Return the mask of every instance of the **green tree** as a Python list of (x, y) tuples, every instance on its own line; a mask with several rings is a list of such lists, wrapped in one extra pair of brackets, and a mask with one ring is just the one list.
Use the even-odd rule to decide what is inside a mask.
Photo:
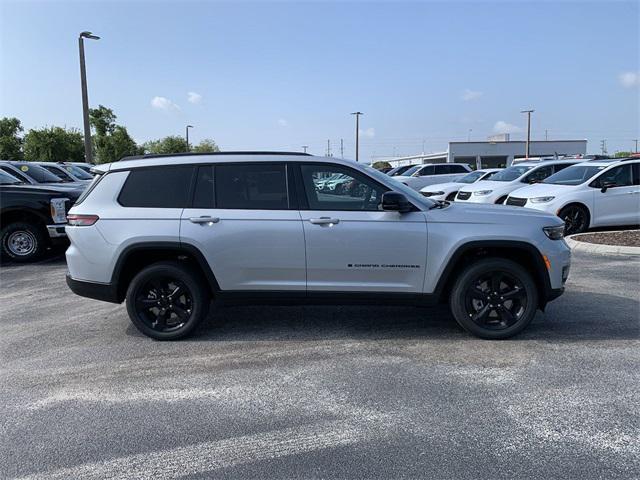
[(95, 109), (90, 109), (89, 113), (91, 126), (94, 128), (95, 133), (93, 140), (96, 155), (96, 163), (108, 163), (116, 161), (125, 156), (139, 154), (143, 152), (142, 148), (138, 146), (128, 133), (126, 128), (115, 123), (117, 117), (112, 110), (102, 105)]
[(185, 138), (178, 136), (168, 136), (158, 140), (146, 142), (143, 146), (146, 153), (157, 154), (167, 154), (188, 152), (187, 144)]
[(22, 150), (23, 140), (20, 136), (21, 132), (23, 132), (23, 128), (19, 119), (15, 118), (3, 117), (5, 118), (0, 119), (0, 160), (23, 160), (23, 154)]
[(220, 150), (214, 140), (210, 139), (203, 139), (199, 144), (191, 147), (192, 152), (200, 153), (204, 153), (219, 152)]
[(632, 152), (628, 151), (619, 151), (614, 154), (614, 157), (619, 158), (623, 158), (628, 157), (632, 155)]
[(376, 162), (372, 164), (372, 166), (374, 169), (391, 168), (391, 164), (385, 161), (376, 161)]
[(84, 147), (83, 136), (81, 132), (75, 129), (67, 129), (55, 126), (53, 127), (38, 129), (32, 129), (24, 136), (24, 158), (29, 161), (75, 161), (80, 162), (84, 161)]

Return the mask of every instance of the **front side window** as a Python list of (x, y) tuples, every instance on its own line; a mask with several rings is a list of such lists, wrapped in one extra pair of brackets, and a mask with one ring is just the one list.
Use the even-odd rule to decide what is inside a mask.
[(158, 208), (186, 208), (189, 203), (189, 193), (194, 166), (180, 165), (182, 166), (167, 166), (135, 169), (130, 172), (119, 196), (118, 200), (121, 205), (125, 207)]
[(526, 183), (530, 183), (531, 184), (540, 182), (553, 174), (553, 166), (549, 165), (548, 166), (544, 166), (536, 169), (532, 172), (527, 175), (522, 181)]
[(626, 164), (628, 165), (623, 165), (612, 168), (601, 175), (592, 182), (591, 186), (597, 188), (602, 188), (605, 184), (609, 184), (613, 187), (629, 186), (633, 185), (632, 164)]
[(216, 166), (214, 179), (215, 201), (216, 208), (223, 209), (244, 209), (285, 210), (289, 208), (286, 167), (284, 164), (265, 164), (222, 164)]
[(415, 165), (417, 166), (413, 166), (407, 169), (402, 173), (400, 174), (403, 176), (411, 176), (421, 169), (422, 167), (422, 165)]
[(523, 175), (533, 167), (531, 166), (519, 166), (512, 166), (500, 171), (494, 175), (491, 179), (493, 181), (503, 181), (507, 182), (516, 180)]
[(414, 176), (419, 176), (434, 175), (434, 166), (430, 165), (431, 166), (426, 166), (421, 168), (419, 171), (414, 174)]
[[(363, 175), (348, 168), (336, 165), (301, 165), (302, 178), (308, 203), (311, 210), (365, 211), (376, 211), (380, 210), (381, 197), (388, 189)], [(333, 182), (323, 182), (324, 177), (335, 177), (339, 179)]]

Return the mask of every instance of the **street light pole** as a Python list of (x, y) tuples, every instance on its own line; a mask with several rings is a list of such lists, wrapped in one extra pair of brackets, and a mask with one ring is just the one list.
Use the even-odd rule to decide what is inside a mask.
[(89, 117), (88, 92), (87, 88), (86, 71), (84, 48), (84, 38), (96, 40), (100, 40), (100, 37), (92, 34), (91, 32), (84, 31), (79, 34), (79, 49), (80, 63), (81, 83), (83, 110), (84, 142), (85, 150), (85, 161), (88, 163), (93, 163), (92, 147), (91, 142), (91, 135)]
[(306, 145), (303, 145), (302, 148), (303, 148), (303, 152), (306, 153), (307, 153), (307, 149), (310, 148)]
[(356, 119), (356, 147), (355, 152), (356, 162), (360, 161), (359, 160), (359, 116), (364, 114), (361, 112), (357, 111), (350, 114), (355, 115)]
[(186, 133), (186, 142), (187, 152), (191, 151), (190, 150), (189, 145), (189, 128), (195, 128), (191, 125), (186, 125), (185, 131)]
[(527, 136), (525, 152), (525, 158), (529, 158), (530, 150), (531, 125), (531, 115), (535, 110), (531, 109), (533, 110), (525, 110), (520, 112), (522, 113), (526, 113), (528, 118), (527, 129)]

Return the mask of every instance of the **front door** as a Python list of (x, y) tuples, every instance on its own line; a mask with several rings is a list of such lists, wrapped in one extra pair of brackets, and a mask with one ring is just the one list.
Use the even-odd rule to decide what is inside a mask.
[(307, 291), (413, 292), (422, 292), (426, 265), (427, 237), (425, 215), (419, 211), (401, 214), (397, 212), (385, 212), (380, 209), (381, 197), (387, 188), (361, 172), (341, 165), (307, 163), (299, 165), (297, 185), (301, 188), (301, 216), (305, 235), (307, 264)]
[(640, 187), (634, 179), (632, 164), (623, 164), (607, 171), (600, 175), (591, 185), (600, 190), (605, 183), (612, 184), (604, 193), (597, 189), (594, 198), (594, 217), (592, 225), (627, 225), (640, 223)]
[(223, 163), (198, 167), (196, 184), (192, 206), (183, 210), (180, 234), (181, 241), (197, 247), (206, 258), (222, 290), (247, 290), (304, 291), (306, 287), (305, 268), (305, 250), (303, 228), (297, 208), (291, 205), (288, 193), (287, 166), (283, 163), (261, 163)]

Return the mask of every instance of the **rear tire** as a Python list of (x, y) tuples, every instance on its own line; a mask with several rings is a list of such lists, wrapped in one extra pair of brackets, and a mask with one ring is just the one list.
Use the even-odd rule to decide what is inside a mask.
[(36, 260), (42, 256), (46, 250), (47, 243), (45, 235), (42, 228), (37, 224), (22, 222), (16, 222), (10, 224), (3, 228), (0, 234), (1, 250), (2, 256), (16, 262), (31, 262)]
[(210, 301), (210, 297), (206, 282), (197, 271), (186, 265), (176, 262), (158, 262), (142, 269), (133, 279), (127, 289), (126, 300), (127, 311), (132, 322), (141, 333), (157, 340), (176, 340), (190, 335), (201, 321), (206, 318)]
[(482, 339), (504, 339), (512, 337), (522, 331), (534, 318), (538, 305), (538, 293), (537, 288), (530, 274), (518, 264), (510, 260), (498, 258), (486, 258), (473, 263), (460, 274), (455, 283), (449, 301), (451, 312), (458, 323), (466, 330)]

